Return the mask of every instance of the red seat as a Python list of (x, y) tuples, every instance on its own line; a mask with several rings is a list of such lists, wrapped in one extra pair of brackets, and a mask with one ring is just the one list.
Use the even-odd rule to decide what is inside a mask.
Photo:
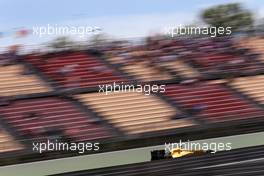
[[(90, 139), (102, 138), (111, 136), (111, 133), (104, 127), (98, 124), (94, 124), (91, 118), (86, 116), (88, 115), (79, 109), (75, 107), (72, 103), (62, 99), (56, 98), (37, 98), (39, 99), (24, 100), (20, 100), (13, 102), (9, 105), (4, 107), (0, 107), (1, 115), (8, 124), (15, 129), (22, 135), (27, 133), (30, 128), (30, 130), (39, 129), (43, 129), (43, 127), (56, 127), (62, 130), (67, 135), (74, 140), (87, 139), (92, 138)], [(78, 131), (79, 130), (78, 134), (68, 132), (69, 129)], [(34, 113), (36, 117), (28, 117), (29, 113)], [(86, 133), (89, 132), (89, 134)]]
[(206, 119), (212, 122), (223, 121), (227, 121), (235, 119), (254, 118), (257, 116), (261, 116), (264, 112), (260, 108), (256, 107), (248, 101), (243, 99), (237, 95), (234, 94), (226, 88), (220, 84), (216, 84), (210, 85), (206, 83), (201, 83), (197, 85), (171, 85), (167, 86), (166, 90), (165, 95), (169, 97), (171, 100), (181, 104), (181, 106), (187, 109), (191, 108), (197, 105), (204, 105), (205, 107), (204, 111), (197, 115), (202, 118)]
[[(67, 54), (59, 56), (54, 56), (50, 58), (46, 59), (45, 64), (43, 64), (41, 56), (29, 56), (25, 59), (30, 62), (51, 78), (58, 82), (62, 85), (66, 86), (71, 83), (71, 79), (75, 79), (82, 82), (81, 84), (75, 86), (82, 87), (97, 87), (99, 84), (104, 83), (123, 82), (127, 82), (126, 79), (107, 66), (101, 61), (86, 54), (82, 52), (74, 52), (76, 53)], [(65, 66), (75, 64), (76, 64), (74, 71), (66, 76), (62, 77), (59, 73), (61, 69)], [(102, 69), (98, 69), (97, 67), (102, 67)]]

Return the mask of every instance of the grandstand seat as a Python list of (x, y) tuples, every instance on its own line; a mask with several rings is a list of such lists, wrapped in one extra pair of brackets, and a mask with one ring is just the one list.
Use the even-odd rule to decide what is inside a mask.
[(238, 45), (234, 45), (229, 42), (223, 41), (209, 41), (211, 40), (201, 42), (200, 40), (192, 40), (192, 45), (185, 44), (184, 48), (189, 48), (191, 52), (187, 54), (183, 57), (184, 61), (190, 63), (196, 67), (202, 73), (209, 75), (213, 74), (214, 75), (218, 75), (220, 76), (224, 74), (253, 74), (264, 70), (264, 67), (258, 59), (253, 58), (249, 58), (249, 56), (243, 54), (239, 54), (239, 52), (236, 52), (236, 49), (232, 49), (231, 46), (238, 49), (242, 48)]
[(182, 62), (181, 60), (177, 59), (173, 61), (171, 61), (159, 63), (163, 66), (169, 69), (177, 71), (183, 78), (188, 79), (193, 78), (197, 78), (201, 77), (198, 71), (197, 71), (191, 67)]
[(141, 82), (146, 82), (162, 80), (168, 80), (173, 78), (170, 75), (164, 71), (162, 72), (156, 68), (155, 67), (151, 67), (145, 62), (136, 62), (138, 63), (128, 64), (125, 66), (121, 67), (122, 70), (127, 73), (131, 75), (137, 77), (135, 78)]
[(22, 73), (25, 69), (23, 65), (12, 65), (10, 66), (0, 66), (0, 76), (1, 74), (0, 83), (0, 92), (1, 96), (10, 96), (26, 94), (39, 93), (47, 92), (51, 91), (51, 88), (49, 87), (43, 82), (35, 75), (26, 75)]
[(259, 37), (247, 37), (242, 39), (241, 39), (236, 42), (236, 45), (237, 43), (238, 47), (241, 47), (248, 48), (257, 53), (259, 53), (262, 55), (258, 58), (263, 62), (264, 62), (264, 39)]
[(122, 131), (128, 134), (135, 134), (149, 132), (157, 131), (176, 128), (184, 127), (194, 125), (192, 121), (185, 119), (172, 120), (171, 118), (180, 114), (180, 112), (166, 103), (161, 100), (157, 97), (152, 95), (147, 96), (140, 93), (130, 92), (116, 92), (106, 95), (102, 93), (81, 94), (76, 96), (82, 102), (91, 108), (105, 118), (111, 123)]
[(258, 76), (253, 76), (237, 78), (233, 80), (230, 84), (232, 86), (241, 92), (242, 92), (251, 97), (262, 104), (264, 104), (264, 88), (263, 90), (264, 84), (264, 75), (256, 75)]
[(177, 102), (180, 105), (187, 110), (189, 110), (196, 106), (201, 106), (201, 105), (205, 107), (203, 111), (196, 115), (203, 119), (208, 120), (208, 122), (214, 122), (229, 121), (239, 119), (253, 118), (262, 117), (264, 112), (263, 110), (250, 103), (250, 102), (233, 93), (224, 86), (220, 84), (214, 83), (214, 84), (206, 82), (198, 83), (192, 85), (171, 85), (167, 86), (165, 94), (168, 97), (173, 101)]
[(4, 152), (8, 152), (13, 151), (20, 150), (24, 148), (19, 142), (15, 141), (13, 137), (6, 131), (4, 129), (0, 129), (0, 153)]
[[(107, 84), (115, 82), (126, 82), (125, 78), (120, 75), (115, 71), (109, 67), (104, 64), (103, 62), (98, 59), (94, 58), (83, 52), (75, 52), (73, 53), (63, 54), (54, 56), (50, 56), (50, 58), (42, 58), (42, 56), (35, 55), (31, 55), (25, 58), (28, 61), (37, 67), (43, 72), (47, 75), (54, 80), (58, 82), (63, 86), (70, 88), (87, 87), (98, 87), (99, 84)], [(67, 67), (74, 67), (72, 71), (66, 75), (60, 74), (60, 71), (66, 68)]]
[[(131, 75), (141, 82), (147, 82), (163, 80), (167, 80), (172, 79), (172, 77), (168, 72), (163, 69), (163, 70), (160, 69), (159, 64), (150, 63), (146, 58), (144, 62), (143, 60), (138, 58), (143, 58), (137, 53), (136, 55), (135, 53), (126, 51), (127, 52), (122, 51), (122, 52), (124, 56), (119, 52), (116, 53), (116, 55), (112, 53), (108, 54), (106, 53), (108, 61), (112, 63), (113, 64), (119, 64), (123, 65), (120, 68), (121, 70), (129, 75)], [(132, 58), (126, 58), (125, 56), (130, 57)], [(144, 53), (143, 51), (142, 54)]]
[(22, 136), (31, 135), (32, 138), (47, 137), (41, 133), (44, 131), (52, 128), (62, 130), (63, 134), (62, 135), (70, 138), (75, 141), (80, 141), (105, 138), (112, 136), (108, 129), (104, 128), (101, 124), (95, 124), (92, 118), (87, 116), (82, 110), (78, 109), (75, 105), (70, 102), (60, 98), (50, 97), (48, 98), (41, 98), (26, 100), (17, 100), (6, 106), (0, 107), (1, 115), (6, 122)]

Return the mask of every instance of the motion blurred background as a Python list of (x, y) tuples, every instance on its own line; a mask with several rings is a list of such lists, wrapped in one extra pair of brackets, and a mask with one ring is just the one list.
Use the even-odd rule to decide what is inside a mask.
[[(156, 0), (152, 2), (144, 0), (124, 1), (119, 0), (107, 1), (64, 1), (0, 0), (0, 8), (0, 101), (0, 176), (18, 175), (22, 176), (59, 174), (66, 175), (218, 175), (263, 175), (264, 115), (264, 4), (259, 0), (226, 1), (228, 0), (204, 1), (193, 0), (181, 2)], [(180, 141), (187, 141), (232, 143), (232, 150), (219, 152), (213, 155), (199, 156), (151, 161), (150, 151), (164, 148), (165, 143)], [(49, 151), (40, 153), (33, 150), (33, 143), (46, 141), (48, 140), (62, 142), (100, 142), (100, 150), (81, 153), (70, 151)], [(136, 92), (117, 92), (106, 95), (99, 92), (99, 85), (114, 84), (143, 85), (165, 85), (167, 90), (163, 93), (151, 92), (151, 96)], [(164, 31), (168, 27), (186, 27), (221, 28), (231, 27), (231, 35), (219, 34), (215, 37), (202, 34), (183, 35), (177, 34), (173, 37)], [(83, 34), (83, 30), (67, 33), (47, 33), (40, 35), (40, 30), (48, 27), (89, 28), (89, 32)]]

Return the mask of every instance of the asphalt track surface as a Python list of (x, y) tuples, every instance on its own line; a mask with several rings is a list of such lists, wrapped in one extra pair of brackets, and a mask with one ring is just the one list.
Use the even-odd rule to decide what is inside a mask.
[[(27, 163), (14, 165), (4, 166), (0, 167), (0, 176), (42, 176), (62, 173), (64, 172), (68, 172), (106, 167), (116, 166), (120, 165), (138, 163), (142, 162), (146, 162), (150, 160), (150, 151), (158, 149), (164, 149), (164, 145), (159, 146), (155, 146), (139, 148), (119, 151), (88, 155), (66, 158), (35, 162), (31, 163)], [(213, 142), (232, 143), (232, 149), (254, 146), (259, 145), (264, 145), (264, 132), (259, 132), (261, 133), (256, 133), (240, 135), (202, 140), (191, 142), (205, 143), (203, 142), (211, 143)], [(259, 160), (244, 160), (245, 164), (259, 162), (262, 167), (264, 162), (259, 157)], [(226, 167), (228, 166), (219, 166), (215, 165), (217, 168)], [(195, 167), (193, 168), (200, 169), (206, 169), (204, 168)], [(206, 168), (208, 170), (212, 169), (216, 170), (216, 168)], [(230, 164), (236, 166), (236, 163), (231, 163)], [(210, 167), (206, 165), (200, 167)], [(245, 166), (245, 172), (247, 172), (248, 168), (247, 170)]]
[[(264, 172), (264, 168), (263, 167), (264, 163), (263, 152), (263, 145), (262, 148), (262, 158), (255, 156), (258, 159), (252, 159), (244, 160), (237, 156), (226, 154), (227, 157), (231, 157), (234, 159), (240, 158), (240, 161), (235, 161), (235, 162), (220, 160), (220, 162), (226, 162), (223, 164), (217, 164), (218, 157), (213, 157), (210, 161), (210, 158), (206, 158), (200, 161), (200, 158), (184, 158), (188, 160), (186, 162), (176, 159), (168, 161), (160, 161), (155, 163), (149, 162), (139, 164), (129, 165), (99, 169), (74, 172), (64, 174), (52, 175), (53, 176), (162, 176), (166, 175), (173, 176), (211, 176), (230, 175), (249, 176), (256, 175), (263, 176)], [(199, 159), (198, 162), (194, 160)], [(205, 165), (202, 167), (199, 165)]]
[(57, 176), (162, 176), (166, 175), (173, 176), (208, 176), (231, 175), (249, 176), (256, 175), (264, 176), (264, 171), (263, 167), (264, 163), (264, 145), (259, 146), (249, 147), (239, 149), (235, 149), (230, 151), (219, 152), (213, 155), (211, 154), (201, 156), (191, 157), (186, 157), (175, 159), (168, 159), (127, 165), (105, 168), (88, 170), (56, 175)]

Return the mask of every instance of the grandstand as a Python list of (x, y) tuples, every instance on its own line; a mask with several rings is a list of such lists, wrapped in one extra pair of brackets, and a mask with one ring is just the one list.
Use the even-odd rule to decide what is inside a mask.
[[(37, 155), (32, 150), (32, 141), (51, 139), (70, 142), (95, 141), (100, 141), (103, 149), (99, 152), (111, 151), (160, 144), (171, 138), (198, 139), (250, 132), (261, 131), (264, 122), (263, 91), (263, 66), (258, 51), (251, 49), (240, 51), (237, 45), (228, 40), (224, 41), (219, 40), (207, 39), (193, 38), (171, 40), (161, 39), (153, 46), (145, 43), (143, 47), (128, 46), (123, 50), (112, 48), (111, 54), (104, 48), (88, 48), (84, 50), (68, 50), (56, 52), (19, 55), (11, 62), (9, 57), (5, 55), (7, 63), (0, 66), (0, 105), (0, 123), (10, 131), (7, 137), (2, 138), (3, 153), (13, 150), (23, 150), (27, 151), (15, 157), (24, 159), (18, 160), (11, 157), (10, 160), (3, 160), (0, 164), (15, 163), (23, 161), (41, 160), (48, 158), (57, 158), (76, 155), (76, 153), (46, 153), (42, 155)], [(99, 91), (99, 85), (113, 84), (113, 82), (133, 84), (138, 83), (149, 84), (166, 85), (166, 91), (162, 93), (152, 92), (148, 96), (138, 92), (113, 92), (106, 95)], [(9, 148), (10, 141), (18, 143)]]

